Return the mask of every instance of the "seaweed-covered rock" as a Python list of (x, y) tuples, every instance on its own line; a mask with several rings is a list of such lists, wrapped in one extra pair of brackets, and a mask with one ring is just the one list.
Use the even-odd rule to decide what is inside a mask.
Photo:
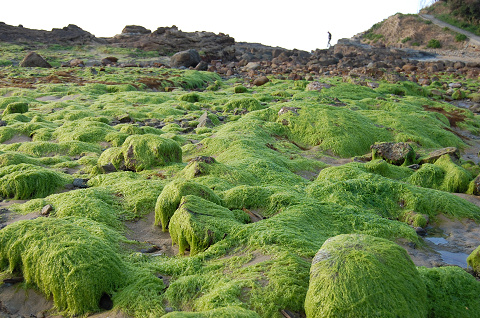
[(72, 182), (73, 178), (65, 174), (54, 171), (49, 169), (26, 163), (22, 163), (20, 164), (7, 166), (0, 169), (0, 195), (4, 197), (18, 199), (27, 199), (43, 197), (53, 193), (60, 188), (67, 184)]
[(48, 297), (52, 296), (56, 307), (69, 315), (78, 315), (99, 310), (99, 302), (102, 294), (111, 294), (119, 287), (125, 284), (126, 266), (116, 251), (115, 242), (120, 236), (108, 228), (96, 222), (83, 219), (78, 219), (36, 218), (38, 219), (17, 222), (8, 226), (0, 231), (0, 266), (1, 270), (21, 271), (26, 283), (35, 285)]
[(466, 192), (469, 188), (469, 184), (472, 179), (472, 175), (464, 168), (455, 164), (452, 160), (450, 155), (446, 154), (437, 159), (434, 164), (426, 163), (422, 165), (420, 169), (419, 169), (407, 179), (409, 183), (423, 187), (436, 189), (449, 192)]
[(397, 143), (386, 142), (384, 143), (378, 143), (371, 146), (372, 154), (372, 159), (383, 159), (389, 163), (396, 165), (409, 165), (414, 163), (415, 157), (415, 153), (413, 149), (409, 144), (401, 142)]
[(7, 105), (8, 106), (4, 109), (3, 114), (4, 115), (15, 113), (24, 113), (29, 111), (28, 103), (24, 102), (15, 102)]
[(310, 273), (310, 282), (305, 303), (306, 314), (308, 318), (321, 317), (427, 317), (425, 286), (415, 266), (405, 250), (391, 241), (367, 235), (349, 234), (351, 235), (341, 235), (328, 239), (314, 257)]
[(182, 151), (179, 145), (175, 141), (151, 134), (146, 134), (144, 135), (136, 135), (128, 137), (122, 145), (122, 149), (126, 168), (133, 171), (140, 171), (156, 165), (164, 165), (171, 162), (181, 162), (182, 158)]
[(420, 159), (420, 164), (429, 163), (433, 163), (441, 157), (445, 155), (449, 155), (454, 162), (460, 158), (460, 154), (458, 148), (454, 147), (447, 147), (445, 148), (439, 149), (429, 153), (428, 155)]
[(224, 106), (224, 110), (244, 109), (248, 111), (252, 111), (259, 110), (265, 108), (256, 98), (250, 97), (244, 97), (240, 98), (233, 98), (227, 102)]
[(105, 170), (110, 170), (112, 164), (118, 170), (141, 171), (149, 168), (153, 166), (158, 166), (165, 165), (172, 162), (181, 162), (182, 156), (182, 151), (179, 145), (173, 140), (164, 138), (160, 136), (152, 134), (147, 134), (143, 135), (136, 135), (130, 136), (126, 139), (121, 147), (113, 147), (108, 149), (103, 152), (98, 161), (98, 165)]
[(163, 316), (165, 318), (214, 318), (218, 317), (229, 318), (258, 318), (260, 317), (256, 312), (236, 306), (229, 306), (227, 307), (218, 308), (207, 311), (199, 312), (187, 312), (175, 311)]
[(186, 249), (190, 249), (190, 255), (194, 255), (205, 250), (211, 245), (221, 240), (231, 231), (234, 226), (241, 224), (235, 217), (234, 213), (227, 209), (219, 205), (194, 195), (188, 195), (183, 197), (178, 208), (170, 219), (169, 231), (173, 242), (179, 244), (179, 253), (183, 254)]
[(181, 201), (183, 196), (190, 195), (194, 195), (217, 204), (221, 204), (221, 199), (209, 188), (203, 185), (201, 185), (192, 181), (176, 180), (166, 185), (158, 197), (155, 208), (155, 225), (160, 225), (161, 222), (163, 231), (166, 231), (169, 226), (170, 220)]
[(474, 271), (480, 274), (480, 246), (479, 246), (468, 256), (467, 261), (468, 265), (472, 267)]
[(426, 286), (428, 314), (423, 317), (449, 317), (478, 318), (480, 310), (480, 283), (475, 278), (460, 267), (452, 266), (440, 267), (431, 268), (419, 267), (418, 271)]

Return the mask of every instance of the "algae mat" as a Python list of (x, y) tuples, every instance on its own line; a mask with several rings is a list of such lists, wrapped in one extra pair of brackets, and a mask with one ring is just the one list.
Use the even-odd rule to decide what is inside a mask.
[[(445, 75), (428, 87), (409, 82), (380, 82), (375, 90), (347, 78), (325, 77), (315, 79), (327, 85), (320, 91), (306, 91), (307, 82), (271, 78), (269, 83), (255, 88), (247, 78), (221, 78), (213, 73), (162, 68), (136, 69), (108, 68), (94, 76), (87, 68), (43, 69), (0, 68), (3, 86), (0, 90), (1, 125), (0, 130), (0, 195), (5, 201), (0, 218), (0, 260), (1, 278), (22, 277), (22, 287), (36, 289), (56, 307), (45, 315), (89, 315), (110, 307), (133, 317), (192, 317), (281, 317), (286, 313), (302, 316), (310, 279), (311, 260), (328, 238), (343, 234), (360, 234), (424, 248), (413, 226), (427, 227), (443, 215), (453, 219), (468, 219), (477, 224), (480, 220), (480, 207), (448, 192), (474, 193), (479, 167), (473, 162), (458, 160), (447, 155), (415, 167), (395, 166), (381, 159), (369, 161), (370, 145), (382, 142), (406, 142), (414, 149), (416, 164), (432, 150), (448, 147), (467, 148), (467, 142), (457, 130), (479, 135), (480, 121), (472, 112), (456, 108), (430, 93), (451, 82), (463, 80)], [(424, 310), (429, 317), (452, 317), (455, 310), (469, 306), (471, 313), (480, 311), (479, 284), (465, 271), (413, 268), (426, 300)], [(466, 282), (443, 298), (438, 295), (449, 289), (451, 276)], [(466, 90), (479, 91), (479, 81), (463, 79)], [(11, 223), (14, 213), (28, 215), (20, 221)], [(26, 203), (8, 204), (9, 200), (22, 200)]]

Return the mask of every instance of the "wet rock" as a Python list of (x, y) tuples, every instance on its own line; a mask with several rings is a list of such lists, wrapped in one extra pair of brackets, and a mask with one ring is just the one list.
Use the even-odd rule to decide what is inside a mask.
[(174, 54), (171, 58), (170, 63), (172, 67), (196, 67), (201, 61), (201, 59), (199, 53), (194, 49), (189, 49), (191, 50), (182, 51)]
[(216, 161), (213, 157), (205, 156), (199, 156), (194, 158), (189, 161), (190, 163), (195, 162), (202, 162), (208, 164), (212, 164), (216, 162)]
[(269, 82), (270, 81), (266, 76), (262, 76), (257, 78), (253, 81), (253, 85), (256, 86), (261, 86)]
[(453, 162), (454, 161), (458, 161), (460, 157), (460, 153), (457, 147), (447, 147), (445, 148), (439, 149), (434, 151), (430, 153), (426, 156), (421, 159), (420, 164), (429, 163), (433, 163), (437, 160), (442, 156), (445, 155), (449, 155)]
[(20, 67), (33, 67), (48, 68), (52, 68), (52, 66), (41, 56), (35, 52), (29, 52), (20, 63)]
[(129, 114), (124, 114), (122, 115), (121, 115), (117, 118), (120, 123), (129, 123), (133, 121), (133, 120), (130, 116)]
[(48, 216), (53, 209), (53, 206), (49, 204), (47, 205), (45, 205), (42, 209), (40, 213), (43, 216)]
[(379, 143), (371, 146), (372, 154), (372, 159), (382, 159), (392, 164), (397, 165), (407, 165), (412, 164), (415, 159), (415, 153), (413, 149), (409, 144), (401, 142), (399, 143), (390, 143)]
[(414, 228), (416, 232), (419, 236), (426, 236), (427, 234), (427, 233), (426, 229), (425, 229), (421, 227), (416, 227)]
[(74, 187), (81, 188), (86, 188), (88, 187), (87, 183), (88, 179), (75, 178), (72, 183)]

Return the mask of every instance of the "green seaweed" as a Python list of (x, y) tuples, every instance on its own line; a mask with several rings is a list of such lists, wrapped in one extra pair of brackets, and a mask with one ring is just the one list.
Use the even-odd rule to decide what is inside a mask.
[(158, 197), (155, 207), (155, 225), (162, 225), (162, 230), (166, 231), (169, 226), (170, 220), (174, 213), (180, 205), (182, 198), (187, 195), (195, 195), (210, 201), (218, 205), (221, 204), (221, 200), (210, 188), (192, 181), (179, 180), (175, 180), (166, 185)]
[(27, 284), (35, 285), (48, 297), (52, 296), (57, 309), (71, 315), (75, 315), (98, 311), (100, 298), (104, 294), (113, 294), (115, 290), (124, 284), (126, 269), (125, 264), (115, 250), (115, 244), (103, 237), (101, 226), (92, 221), (68, 218), (64, 219), (48, 218), (39, 218), (34, 220), (22, 221), (15, 223), (0, 231), (0, 267), (11, 272), (21, 272)]
[(24, 163), (19, 163), (21, 164), (12, 165), (0, 168), (0, 194), (4, 197), (16, 199), (26, 199), (44, 197), (54, 192), (63, 186), (73, 181), (72, 177), (55, 171), (30, 164)]
[(480, 246), (479, 246), (467, 257), (467, 261), (468, 265), (472, 267), (475, 272), (480, 273)]
[(424, 284), (416, 268), (405, 250), (396, 244), (390, 241), (366, 235), (341, 235), (329, 239), (322, 246), (313, 260), (310, 272), (310, 283), (305, 302), (306, 317), (426, 317), (427, 311), (426, 305), (427, 295)]
[(183, 255), (186, 249), (190, 249), (190, 255), (194, 255), (203, 251), (211, 245), (224, 238), (235, 226), (240, 224), (235, 218), (234, 214), (229, 210), (217, 204), (194, 195), (187, 195), (182, 198), (178, 208), (171, 217), (168, 227), (173, 243), (179, 244), (179, 253)]
[(480, 310), (479, 293), (480, 295), (480, 283), (472, 276), (459, 267), (451, 266), (441, 267), (431, 268), (419, 267), (418, 270), (422, 279), (425, 283), (427, 293), (428, 317), (436, 317), (440, 318), (455, 317), (477, 317)]

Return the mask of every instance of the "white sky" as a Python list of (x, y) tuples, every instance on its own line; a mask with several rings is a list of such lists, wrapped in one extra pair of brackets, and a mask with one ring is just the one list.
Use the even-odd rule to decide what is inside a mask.
[(141, 25), (153, 31), (160, 27), (176, 25), (181, 31), (206, 31), (229, 34), (237, 41), (254, 42), (291, 49), (295, 48), (309, 51), (318, 48), (325, 48), (327, 44), (327, 31), (332, 32), (332, 45), (340, 38), (349, 38), (356, 34), (369, 29), (373, 24), (381, 21), (398, 12), (405, 13), (417, 13), (421, 2), (425, 0), (296, 0), (292, 1), (252, 0), (233, 1), (207, 0), (146, 0), (136, 1), (85, 0), (72, 2), (63, 0), (25, 0), (21, 1), (3, 0), (0, 12), (0, 21), (15, 26), (21, 24), (26, 28), (50, 30), (74, 24), (99, 37), (111, 37), (121, 32), (125, 25)]

